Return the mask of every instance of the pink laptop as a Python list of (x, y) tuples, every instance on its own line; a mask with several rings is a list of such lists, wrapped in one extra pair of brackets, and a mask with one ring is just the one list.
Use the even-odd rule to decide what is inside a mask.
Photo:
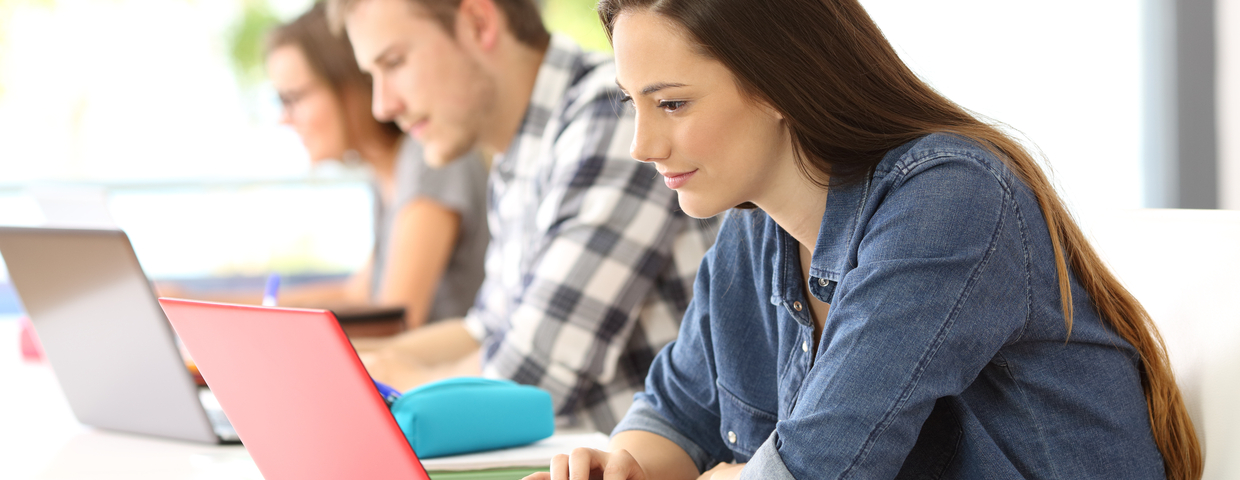
[(161, 306), (223, 408), (255, 463), (266, 480), (296, 479), (300, 480), (356, 478), (374, 479), (430, 480), (331, 311), (234, 305), (159, 298)]

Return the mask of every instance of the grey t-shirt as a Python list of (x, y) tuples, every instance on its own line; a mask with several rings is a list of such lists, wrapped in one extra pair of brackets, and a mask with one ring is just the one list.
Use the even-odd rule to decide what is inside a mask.
[(484, 277), (484, 260), (486, 247), (490, 237), (486, 217), (486, 189), (487, 173), (484, 163), (478, 154), (470, 153), (439, 169), (432, 168), (424, 162), (422, 144), (406, 136), (402, 140), (395, 167), (395, 189), (392, 203), (386, 205), (381, 201), (376, 202), (374, 265), (372, 281), (372, 299), (378, 295), (390, 248), (389, 242), (395, 218), (402, 207), (419, 198), (427, 198), (458, 213), (461, 220), (460, 229), (455, 246), (437, 289), (427, 318), (428, 322), (446, 318), (463, 317), (472, 304)]

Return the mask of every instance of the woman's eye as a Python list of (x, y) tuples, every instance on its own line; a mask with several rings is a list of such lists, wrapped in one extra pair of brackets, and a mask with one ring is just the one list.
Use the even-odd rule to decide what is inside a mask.
[(289, 91), (282, 93), (278, 93), (278, 98), (283, 108), (290, 109), (294, 107), (305, 95), (306, 88), (301, 90), (293, 91)]
[(627, 94), (623, 95), (622, 94), (621, 103), (624, 104), (632, 104), (633, 102), (633, 98)]
[(663, 101), (658, 103), (658, 107), (664, 110), (669, 112), (673, 112), (677, 110), (683, 106), (687, 102), (683, 101)]
[(395, 58), (386, 59), (381, 63), (381, 67), (385, 70), (389, 71), (398, 67), (403, 63), (404, 57), (397, 57)]

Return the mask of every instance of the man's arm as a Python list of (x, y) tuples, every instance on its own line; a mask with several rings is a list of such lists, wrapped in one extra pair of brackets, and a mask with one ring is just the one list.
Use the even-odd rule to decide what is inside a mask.
[(438, 322), (398, 335), (379, 348), (371, 351), (362, 351), (358, 354), (372, 377), (399, 390), (404, 391), (429, 382), (457, 376), (477, 376), (481, 374), (479, 344), (465, 329), (463, 319), (452, 319)]

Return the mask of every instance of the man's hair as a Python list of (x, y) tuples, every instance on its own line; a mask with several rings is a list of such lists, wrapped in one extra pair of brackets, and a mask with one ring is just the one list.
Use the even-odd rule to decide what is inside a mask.
[[(534, 0), (491, 0), (503, 13), (506, 18), (508, 28), (519, 42), (534, 48), (541, 49), (548, 45), (550, 36), (543, 23), (538, 6)], [(421, 9), (437, 22), (450, 36), (453, 32), (454, 24), (461, 0), (405, 0), (410, 6)], [(338, 34), (343, 31), (345, 18), (349, 11), (365, 0), (327, 0), (327, 13), (329, 22), (333, 31)]]

